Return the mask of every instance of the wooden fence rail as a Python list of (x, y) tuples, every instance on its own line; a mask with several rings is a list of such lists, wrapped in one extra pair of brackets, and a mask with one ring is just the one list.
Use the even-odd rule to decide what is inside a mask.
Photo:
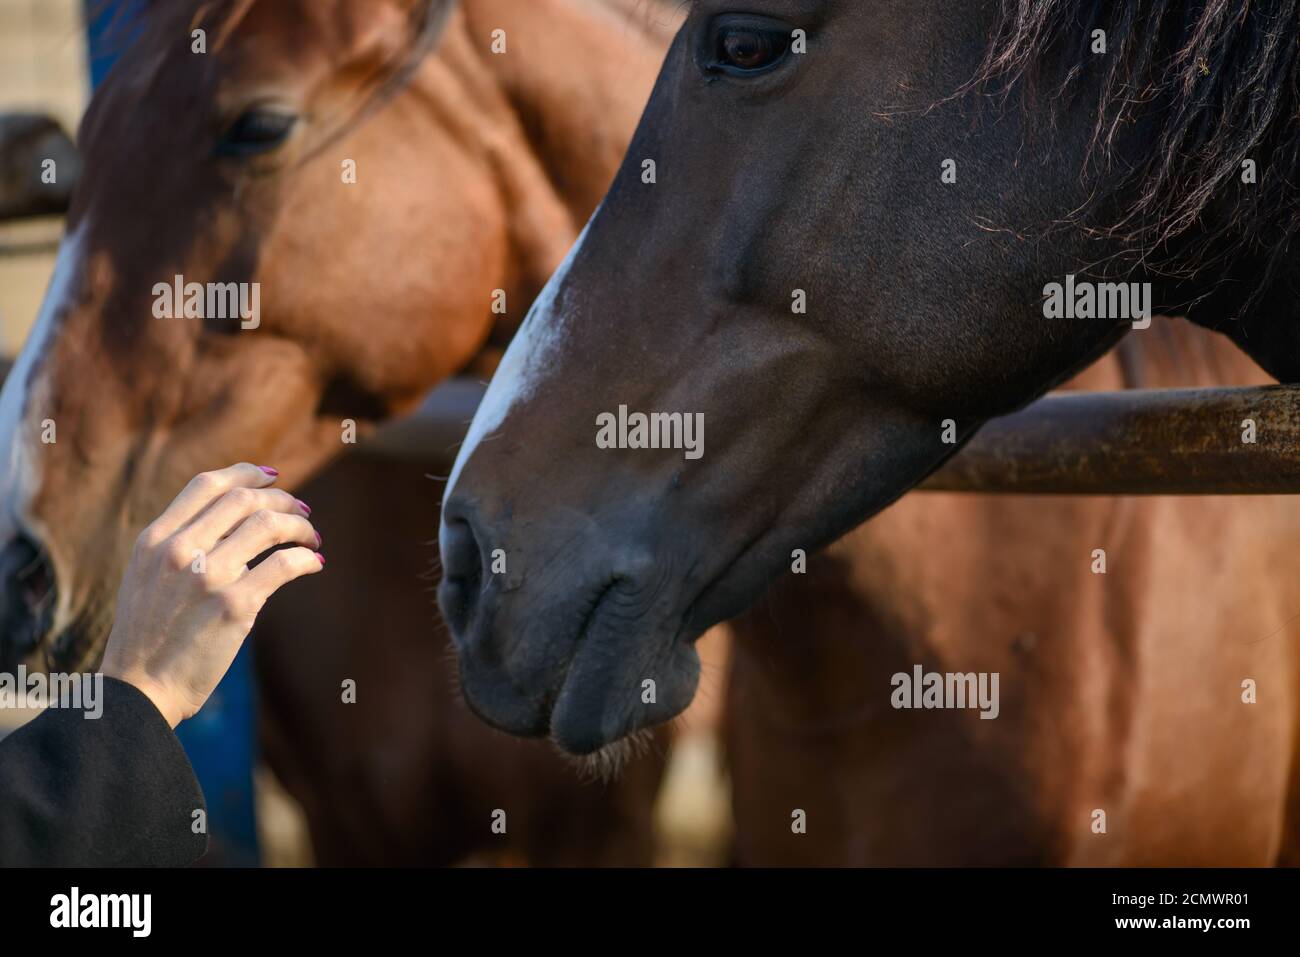
[[(1265, 386), (1228, 388), (1055, 393), (1040, 399), (1019, 412), (987, 423), (967, 445), (919, 487), (922, 491), (1080, 495), (1145, 495), (1300, 494), (1300, 386)], [(450, 462), (485, 389), (479, 382), (455, 378), (434, 391), (414, 414), (387, 424), (358, 447), (363, 454), (428, 464)], [(0, 381), (8, 370), (8, 363), (0, 359)]]
[[(961, 451), (919, 487), (923, 490), (1031, 494), (1300, 494), (1300, 386), (1052, 393), (1017, 413), (991, 421)], [(467, 380), (454, 380), (433, 393), (416, 414), (385, 427), (364, 447), (373, 455), (426, 460), (453, 453), (481, 397), (484, 386)]]

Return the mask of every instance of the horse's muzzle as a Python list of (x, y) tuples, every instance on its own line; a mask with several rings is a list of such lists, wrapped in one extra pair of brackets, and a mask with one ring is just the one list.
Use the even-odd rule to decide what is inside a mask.
[(30, 538), (20, 533), (6, 544), (0, 552), (0, 671), (11, 672), (21, 663), (30, 662), (53, 625), (57, 599), (57, 590), (53, 567), (45, 550)]
[[(500, 729), (520, 736), (550, 736), (565, 752), (587, 755), (638, 730), (667, 721), (688, 706), (698, 681), (699, 661), (692, 642), (679, 640), (681, 617), (671, 611), (676, 603), (657, 585), (657, 566), (646, 557), (611, 544), (601, 525), (584, 518), (529, 525), (530, 540), (502, 549), (512, 532), (508, 518), (489, 529), (475, 511), (452, 498), (444, 511), (440, 538), (444, 576), (437, 595), (459, 656), (462, 688), (467, 702), (481, 718)], [(529, 555), (526, 568), (502, 568), (508, 553)]]

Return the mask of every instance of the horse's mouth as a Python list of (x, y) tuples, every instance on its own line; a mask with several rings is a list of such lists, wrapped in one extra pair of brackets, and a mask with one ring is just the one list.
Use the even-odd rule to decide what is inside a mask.
[(610, 599), (611, 595), (618, 584), (618, 578), (613, 578), (593, 591), (593, 597), (588, 600), (588, 606), (571, 649), (570, 655), (559, 682), (552, 688), (547, 690), (543, 696), (542, 707), (548, 724), (550, 740), (559, 748), (564, 749), (557, 736), (553, 721), (557, 703), (565, 691), (569, 689), (573, 677), (574, 665), (586, 644), (594, 623), (599, 619), (602, 609)]
[(45, 658), (47, 671), (65, 673), (88, 671), (96, 657), (95, 652), (99, 644), (91, 629), (78, 622), (74, 622), (47, 641)]
[(49, 649), (49, 637), (54, 625), (57, 596), (52, 565), (46, 552), (30, 537), (19, 533), (0, 552), (0, 582), (3, 590), (0, 594), (0, 668), (11, 672), (19, 664), (32, 662)]
[(39, 672), (53, 675), (76, 674), (94, 671), (97, 643), (87, 629), (71, 625), (56, 634), (49, 634), (30, 645), (25, 640), (21, 644), (5, 639), (0, 647), (0, 673), (16, 674), (20, 665), (29, 673)]
[(691, 641), (681, 641), (681, 620), (675, 613), (668, 616), (645, 590), (645, 583), (618, 577), (606, 583), (593, 601), (574, 644), (557, 692), (548, 702), (549, 739), (562, 751), (602, 770), (620, 764), (648, 737), (644, 732), (677, 716), (691, 701), (699, 679), (699, 659)]
[[(546, 737), (561, 751), (576, 758), (602, 754), (591, 762), (604, 769), (627, 748), (608, 750), (609, 746), (645, 728), (668, 720), (685, 707), (698, 679), (698, 658), (674, 639), (681, 619), (665, 616), (654, 586), (628, 572), (607, 569), (583, 588), (574, 590), (527, 622), (499, 618), (495, 602), (488, 602), (489, 613), (483, 617), (460, 616), (461, 629), (451, 628), (460, 661), (461, 687), (466, 704), (482, 720), (501, 731), (523, 737)], [(466, 583), (444, 579), (439, 602), (454, 618), (465, 600)]]

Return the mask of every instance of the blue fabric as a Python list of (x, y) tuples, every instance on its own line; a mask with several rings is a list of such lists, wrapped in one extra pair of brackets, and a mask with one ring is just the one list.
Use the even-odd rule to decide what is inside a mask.
[(199, 714), (178, 726), (177, 733), (203, 790), (207, 802), (210, 846), (206, 863), (221, 866), (256, 866), (260, 863), (253, 792), (253, 769), (256, 762), (256, 707), (251, 645), (246, 642), (223, 680)]
[[(247, 643), (201, 713), (177, 727), (177, 734), (193, 766), (207, 801), (210, 848), (206, 863), (225, 866), (255, 866), (260, 862), (253, 795), (253, 768), (257, 759), (256, 708), (251, 652)], [(139, 10), (139, 0), (84, 0), (92, 90), (102, 82), (119, 55), (138, 33), (131, 28), (132, 10)]]
[(100, 85), (120, 53), (134, 39), (135, 33), (130, 29), (131, 12), (139, 9), (139, 0), (83, 0), (88, 46), (88, 59), (92, 90)]

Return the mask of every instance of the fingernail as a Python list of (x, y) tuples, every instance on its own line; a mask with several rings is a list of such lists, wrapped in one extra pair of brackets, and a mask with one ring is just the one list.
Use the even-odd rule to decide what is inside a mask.
[(260, 470), (269, 475), (273, 477), (280, 475), (279, 471), (271, 467), (263, 466), (259, 466)]
[(305, 514), (309, 516), (312, 511), (310, 507), (306, 503), (299, 499), (295, 499), (298, 506), (303, 510)]
[(317, 531), (315, 532), (316, 540), (316, 547), (319, 548), (322, 543), (322, 538), (320, 533)]
[(326, 562), (325, 556), (317, 551), (315, 554), (319, 561), (322, 566), (324, 566)]

